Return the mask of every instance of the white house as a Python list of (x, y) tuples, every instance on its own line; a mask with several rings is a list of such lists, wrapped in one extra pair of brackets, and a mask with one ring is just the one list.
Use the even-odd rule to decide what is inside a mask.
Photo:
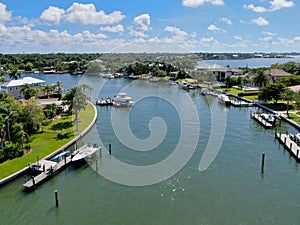
[(46, 82), (45, 81), (31, 77), (25, 77), (22, 79), (14, 80), (8, 81), (10, 82), (1, 83), (0, 87), (0, 91), (3, 92), (5, 92), (13, 96), (17, 99), (20, 99), (24, 97), (20, 91), (25, 84), (29, 84), (32, 87), (41, 89), (41, 93), (42, 91), (42, 84)]

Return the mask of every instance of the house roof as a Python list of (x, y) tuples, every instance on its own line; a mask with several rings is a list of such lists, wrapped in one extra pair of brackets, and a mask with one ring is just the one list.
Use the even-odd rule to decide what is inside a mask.
[(23, 79), (13, 80), (10, 81), (6, 83), (3, 83), (2, 86), (10, 87), (23, 86), (25, 84), (34, 84), (43, 83), (46, 81), (38, 79), (31, 77), (24, 77)]
[(284, 71), (285, 70), (277, 69), (268, 69), (270, 70), (266, 70), (265, 73), (267, 75), (274, 77), (290, 76), (291, 74)]
[(243, 71), (239, 69), (235, 68), (230, 68), (225, 67), (221, 68), (217, 68), (211, 70), (213, 71), (218, 72), (231, 72), (229, 71), (237, 73), (242, 73)]
[(288, 88), (295, 92), (299, 92), (300, 90), (300, 85), (296, 85), (294, 86), (289, 86)]

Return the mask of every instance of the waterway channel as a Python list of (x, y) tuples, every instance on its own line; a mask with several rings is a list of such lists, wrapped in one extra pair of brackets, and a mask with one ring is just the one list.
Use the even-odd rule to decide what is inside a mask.
[[(266, 130), (249, 117), (251, 108), (241, 108), (225, 107), (217, 102), (217, 98), (201, 96), (197, 90), (186, 92), (177, 86), (146, 81), (131, 81), (124, 79), (107, 80), (95, 77), (86, 78), (92, 83), (99, 82), (101, 88), (98, 98), (112, 97), (126, 87), (125, 92), (137, 100), (142, 93), (153, 93), (152, 95), (137, 102), (131, 110), (108, 107), (97, 107), (98, 119), (93, 131), (86, 137), (86, 141), (93, 142), (100, 139), (103, 149), (112, 144), (112, 157), (103, 150), (102, 157), (97, 160), (98, 173), (95, 164), (75, 168), (71, 166), (30, 193), (24, 192), (22, 187), (23, 177), (0, 188), (0, 224), (123, 224), (250, 224), (299, 224), (300, 197), (298, 193), (300, 185), (300, 176), (299, 165), (279, 143), (274, 137), (274, 130)], [(166, 98), (185, 100), (187, 94), (197, 112), (200, 129), (190, 133), (191, 137), (199, 132), (199, 138), (191, 157), (183, 167), (171, 177), (151, 185), (131, 186), (116, 182), (111, 176), (120, 172), (101, 174), (101, 170), (114, 159), (138, 167), (155, 164), (167, 158), (173, 153), (179, 141), (189, 143), (192, 139), (180, 140), (182, 123), (182, 116), (173, 104), (167, 101)], [(135, 151), (120, 141), (116, 134), (121, 127), (113, 127), (114, 118), (120, 119), (128, 117), (132, 133), (141, 140), (151, 136), (150, 128), (155, 132), (160, 132), (150, 120), (158, 117), (167, 129), (164, 140), (151, 151)], [(199, 172), (199, 164), (210, 139), (217, 143), (222, 139), (218, 154), (206, 170)], [(225, 122), (224, 136), (211, 137), (214, 118), (224, 118), (219, 123)], [(75, 77), (67, 74), (61, 75), (64, 82), (71, 80), (67, 87), (73, 86), (72, 82), (79, 81), (81, 77)], [(261, 156), (264, 151), (266, 155), (265, 174), (261, 175)], [(282, 123), (278, 130), (295, 132), (289, 125)], [(59, 192), (59, 207), (55, 208), (54, 190)], [(52, 75), (39, 75), (41, 79), (47, 80)], [(130, 133), (122, 132), (120, 136), (131, 138)], [(188, 101), (182, 103), (187, 110), (190, 106)], [(195, 121), (191, 121), (186, 126), (193, 126)], [(181, 149), (181, 153), (185, 154), (186, 149)], [(159, 98), (162, 93), (165, 98)]]

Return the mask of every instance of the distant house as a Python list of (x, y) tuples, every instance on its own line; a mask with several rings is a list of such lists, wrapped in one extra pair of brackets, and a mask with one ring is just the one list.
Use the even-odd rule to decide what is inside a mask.
[(300, 85), (297, 85), (293, 86), (289, 86), (288, 88), (293, 91), (295, 92), (299, 92), (300, 90)]
[(265, 71), (265, 75), (267, 76), (270, 83), (274, 83), (278, 80), (283, 77), (290, 76), (291, 74), (284, 71), (285, 70), (277, 69), (269, 69)]
[(211, 70), (219, 82), (220, 81), (224, 81), (226, 77), (231, 76), (241, 76), (243, 75), (243, 71), (239, 69), (226, 67), (224, 68), (219, 68), (213, 69)]
[(1, 83), (0, 90), (2, 92), (8, 93), (17, 99), (22, 99), (23, 97), (22, 93), (21, 92), (22, 87), (26, 84), (29, 84), (31, 87), (36, 88), (42, 89), (42, 84), (46, 82), (45, 81), (31, 77), (25, 77), (22, 79), (14, 80), (8, 81), (10, 82)]

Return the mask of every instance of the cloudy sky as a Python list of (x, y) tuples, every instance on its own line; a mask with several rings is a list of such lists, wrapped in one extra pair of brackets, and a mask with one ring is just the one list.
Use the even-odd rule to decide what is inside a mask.
[(180, 52), (184, 51), (195, 52), (300, 52), (300, 31), (299, 27), (300, 15), (300, 2), (295, 0), (176, 0), (129, 1), (119, 0), (83, 0), (79, 1), (63, 0), (0, 0), (0, 53), (21, 53), (80, 52), (156, 52), (169, 51)]

